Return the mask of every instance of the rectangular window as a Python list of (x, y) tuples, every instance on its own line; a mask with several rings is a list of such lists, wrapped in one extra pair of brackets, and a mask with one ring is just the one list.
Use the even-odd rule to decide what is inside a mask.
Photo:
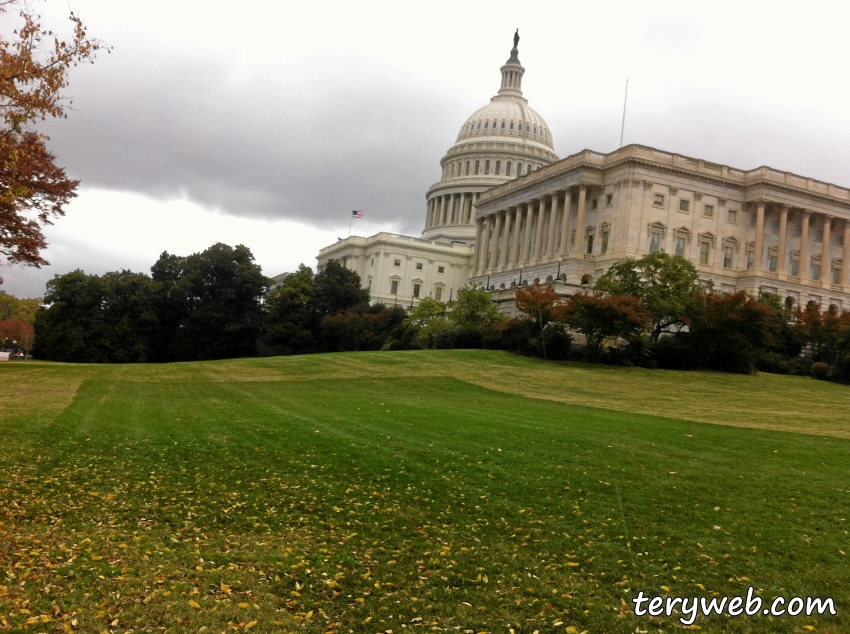
[(730, 246), (724, 247), (724, 262), (723, 266), (727, 269), (733, 269), (733, 264), (734, 248)]
[(607, 253), (608, 244), (609, 236), (609, 231), (608, 233), (607, 231), (602, 233), (601, 249), (601, 253), (603, 254)]
[(420, 294), (420, 284), (417, 283), (413, 285), (413, 297), (415, 298), (419, 298)]
[(678, 256), (684, 257), (685, 249), (685, 244), (686, 240), (685, 237), (680, 236), (676, 238), (675, 254)]
[(705, 205), (704, 208), (704, 216), (709, 218), (713, 217), (714, 213), (714, 207), (711, 205)]
[(707, 265), (709, 264), (710, 247), (710, 243), (704, 241), (700, 243), (700, 254), (699, 258), (700, 264)]
[(598, 207), (598, 198), (593, 198), (591, 201), (591, 210), (596, 210)]
[(438, 273), (440, 274), (444, 273), (444, 266), (438, 266)]
[(368, 278), (367, 289), (370, 290), (371, 290), (372, 286), (372, 278), (370, 277)]
[(423, 263), (419, 262), (417, 262), (416, 265), (416, 270), (422, 270), (423, 268)]
[(815, 242), (823, 242), (823, 230), (816, 230), (815, 235)]
[(654, 199), (654, 205), (659, 206), (663, 206), (664, 202), (664, 196), (661, 194), (655, 194)]
[(396, 295), (398, 291), (398, 280), (392, 280), (391, 283), (391, 288), (390, 292), (392, 295)]
[(506, 164), (506, 174), (507, 176), (511, 176), (511, 167), (512, 165), (510, 161), (509, 160)]
[(401, 260), (399, 259), (394, 259), (394, 263), (393, 266), (396, 267), (400, 267), (401, 265)]
[(436, 286), (434, 292), (434, 296), (435, 300), (440, 301), (441, 301), (442, 294), (443, 288), (442, 286)]
[(832, 273), (832, 283), (834, 284), (838, 284), (840, 279), (840, 269), (836, 268), (833, 268)]
[(769, 271), (774, 272), (776, 271), (777, 267), (777, 255), (770, 255), (769, 258)]
[(838, 234), (836, 237), (836, 241), (839, 246), (843, 245), (844, 241), (844, 237), (842, 234)]
[(813, 262), (811, 269), (812, 274), (811, 279), (816, 281), (820, 280), (821, 272), (821, 265)]
[(772, 228), (773, 232), (779, 232), (780, 228), (780, 221), (778, 220), (773, 220), (772, 223)]
[(681, 199), (679, 202), (679, 211), (686, 212), (690, 211), (689, 210), (689, 200)]
[(736, 223), (737, 221), (737, 211), (735, 210), (729, 210), (728, 213), (727, 218), (728, 222)]
[(593, 235), (588, 235), (587, 238), (587, 242), (586, 244), (587, 248), (586, 253), (593, 253), (593, 249), (594, 237)]
[(649, 248), (650, 253), (654, 253), (659, 250), (660, 242), (660, 233), (654, 232), (651, 235), (650, 250)]
[(751, 227), (755, 227), (757, 223), (757, 214), (751, 212), (750, 217), (750, 225)]
[(799, 276), (799, 261), (797, 260), (792, 260), (791, 263), (791, 275), (797, 277), (795, 276)]
[(802, 236), (802, 225), (795, 225), (795, 230), (794, 234), (797, 238)]
[(754, 252), (752, 251), (748, 251), (747, 254), (747, 269), (753, 268), (752, 267), (754, 263)]
[(610, 206), (612, 205), (613, 195), (611, 194), (607, 194), (606, 197), (606, 206)]

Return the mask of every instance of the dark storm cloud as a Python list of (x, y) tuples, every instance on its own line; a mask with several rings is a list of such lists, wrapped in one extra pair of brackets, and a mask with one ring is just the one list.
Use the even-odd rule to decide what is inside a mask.
[(286, 66), (244, 68), (221, 60), (151, 54), (151, 49), (103, 56), (94, 67), (79, 68), (72, 78), (73, 109), (68, 119), (49, 123), (50, 146), (69, 173), (87, 186), (140, 192), (160, 199), (183, 195), (194, 201), (236, 215), (293, 219), (319, 226), (344, 225), (352, 208), (364, 208), (370, 220), (395, 224), (399, 229), (420, 232), (427, 188), (439, 178), (439, 162), (468, 113), (452, 99), (449, 90), (421, 84), (386, 65), (363, 59), (318, 57)]

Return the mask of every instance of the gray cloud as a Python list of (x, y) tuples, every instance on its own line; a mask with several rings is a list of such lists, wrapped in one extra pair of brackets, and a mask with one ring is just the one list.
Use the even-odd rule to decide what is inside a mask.
[(445, 87), (423, 86), (372, 60), (319, 56), (285, 67), (246, 69), (220, 59), (152, 54), (152, 48), (102, 56), (95, 67), (82, 68), (73, 76), (74, 109), (67, 120), (49, 122), (50, 146), (71, 176), (81, 179), (84, 186), (133, 191), (159, 198), (181, 196), (234, 215), (292, 218), (316, 226), (345, 225), (352, 207), (367, 210), (370, 220), (392, 224), (406, 231), (421, 231), (425, 191), (439, 176), (439, 159), (451, 145), (464, 118)]

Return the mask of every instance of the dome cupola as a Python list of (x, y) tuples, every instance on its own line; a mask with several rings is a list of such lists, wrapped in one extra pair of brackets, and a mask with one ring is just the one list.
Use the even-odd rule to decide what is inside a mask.
[(474, 206), (480, 193), (523, 174), (529, 173), (557, 160), (551, 133), (543, 118), (528, 105), (521, 88), (525, 68), (520, 63), (518, 55), (519, 34), (517, 30), (508, 61), (500, 69), (502, 77), (500, 89), (488, 104), (477, 110), (468, 118), (459, 131), (455, 144), (441, 160), (442, 178), (428, 190), (426, 227), (422, 237), (472, 244), (475, 238)]

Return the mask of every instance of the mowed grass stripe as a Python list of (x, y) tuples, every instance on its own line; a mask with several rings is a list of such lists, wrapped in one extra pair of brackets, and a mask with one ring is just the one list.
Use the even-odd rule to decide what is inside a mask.
[[(374, 366), (371, 357), (351, 362), (363, 371), (380, 366), (378, 376), (345, 380), (346, 360), (329, 355), (321, 358), (327, 377), (308, 358), (263, 360), (261, 374), (274, 370), (272, 380), (225, 382), (221, 367), (236, 371), (249, 361), (167, 367), (158, 381), (155, 367), (92, 369), (62, 416), (48, 421), (38, 414), (3, 424), (5, 451), (0, 460), (0, 566), (17, 575), (0, 598), (0, 613), (16, 625), (61, 606), (57, 621), (76, 611), (82, 631), (237, 629), (259, 631), (399, 632), (402, 624), (431, 630), (548, 631), (632, 632), (637, 629), (675, 630), (676, 619), (650, 625), (622, 608), (638, 590), (687, 596), (742, 593), (752, 583), (768, 598), (776, 594), (834, 596), (840, 617), (785, 620), (700, 620), (703, 631), (793, 632), (807, 624), (820, 632), (845, 629), (850, 571), (847, 561), (850, 442), (841, 439), (703, 424), (523, 397), (471, 384), (482, 381), (457, 354), (456, 376), (430, 376), (432, 357), (414, 379), (415, 357)], [(547, 365), (536, 383), (542, 396), (554, 396)], [(79, 368), (45, 366), (71, 377)], [(511, 356), (498, 371), (510, 373)], [(519, 359), (517, 376), (529, 368)]]

